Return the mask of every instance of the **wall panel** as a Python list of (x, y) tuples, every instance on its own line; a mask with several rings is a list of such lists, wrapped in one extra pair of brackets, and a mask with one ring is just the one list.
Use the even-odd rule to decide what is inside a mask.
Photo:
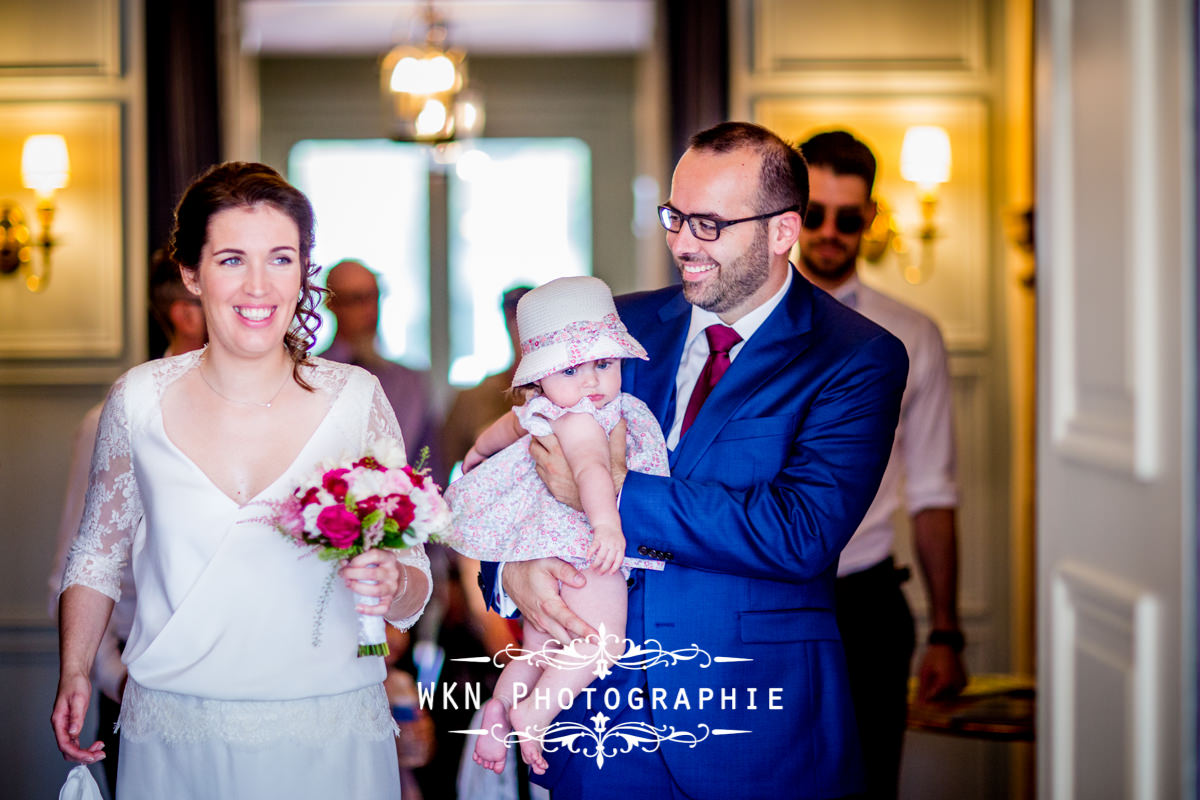
[(114, 76), (120, 74), (122, 67), (120, 55), (121, 31), (121, 0), (36, 0), (36, 2), (10, 2), (3, 5), (3, 23), (0, 27), (0, 77), (15, 75), (34, 76), (91, 75)]

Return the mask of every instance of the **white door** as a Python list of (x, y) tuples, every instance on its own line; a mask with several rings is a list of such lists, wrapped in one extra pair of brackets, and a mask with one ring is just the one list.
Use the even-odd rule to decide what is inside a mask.
[(1109, 798), (1189, 798), (1194, 796), (1195, 622), (1195, 304), (1194, 25), (1192, 0), (1039, 0), (1036, 51), (1039, 355), (1038, 442), (1039, 796), (1053, 800)]

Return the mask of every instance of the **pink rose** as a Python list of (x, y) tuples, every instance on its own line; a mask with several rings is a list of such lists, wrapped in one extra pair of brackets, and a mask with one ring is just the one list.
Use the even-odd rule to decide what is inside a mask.
[(317, 527), (326, 537), (332, 546), (339, 549), (347, 549), (355, 543), (361, 533), (361, 524), (357, 516), (347, 510), (342, 506), (330, 506), (323, 509), (317, 517)]
[(322, 480), (324, 489), (332, 495), (336, 502), (343, 502), (348, 491), (349, 486), (344, 476), (349, 473), (349, 469), (343, 468), (327, 471)]

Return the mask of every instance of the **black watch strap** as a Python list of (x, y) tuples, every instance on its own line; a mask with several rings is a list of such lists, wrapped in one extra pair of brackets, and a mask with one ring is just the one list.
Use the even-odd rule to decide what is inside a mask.
[(934, 629), (930, 633), (927, 640), (929, 645), (943, 645), (948, 646), (953, 649), (955, 653), (961, 653), (965, 647), (965, 638), (961, 630)]

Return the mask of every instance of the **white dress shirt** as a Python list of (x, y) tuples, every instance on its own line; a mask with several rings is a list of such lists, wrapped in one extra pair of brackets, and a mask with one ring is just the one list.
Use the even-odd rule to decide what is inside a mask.
[(834, 291), (834, 297), (883, 327), (902, 341), (909, 357), (909, 371), (891, 455), (878, 492), (858, 529), (843, 551), (838, 565), (838, 576), (859, 572), (878, 564), (892, 553), (895, 532), (893, 517), (903, 498), (905, 510), (910, 516), (924, 509), (954, 507), (958, 504), (952, 412), (952, 397), (946, 350), (936, 324), (929, 317), (865, 285), (855, 275)]
[[(683, 418), (692, 393), (710, 353), (705, 328), (715, 324), (726, 325), (717, 314), (692, 305), (691, 319), (676, 376), (676, 411), (671, 429), (666, 438), (668, 450), (674, 450), (680, 439)], [(731, 364), (735, 360), (745, 344), (782, 300), (791, 286), (793, 269), (789, 266), (784, 284), (772, 297), (728, 327), (732, 327), (741, 337), (742, 341), (733, 346), (729, 354)]]

